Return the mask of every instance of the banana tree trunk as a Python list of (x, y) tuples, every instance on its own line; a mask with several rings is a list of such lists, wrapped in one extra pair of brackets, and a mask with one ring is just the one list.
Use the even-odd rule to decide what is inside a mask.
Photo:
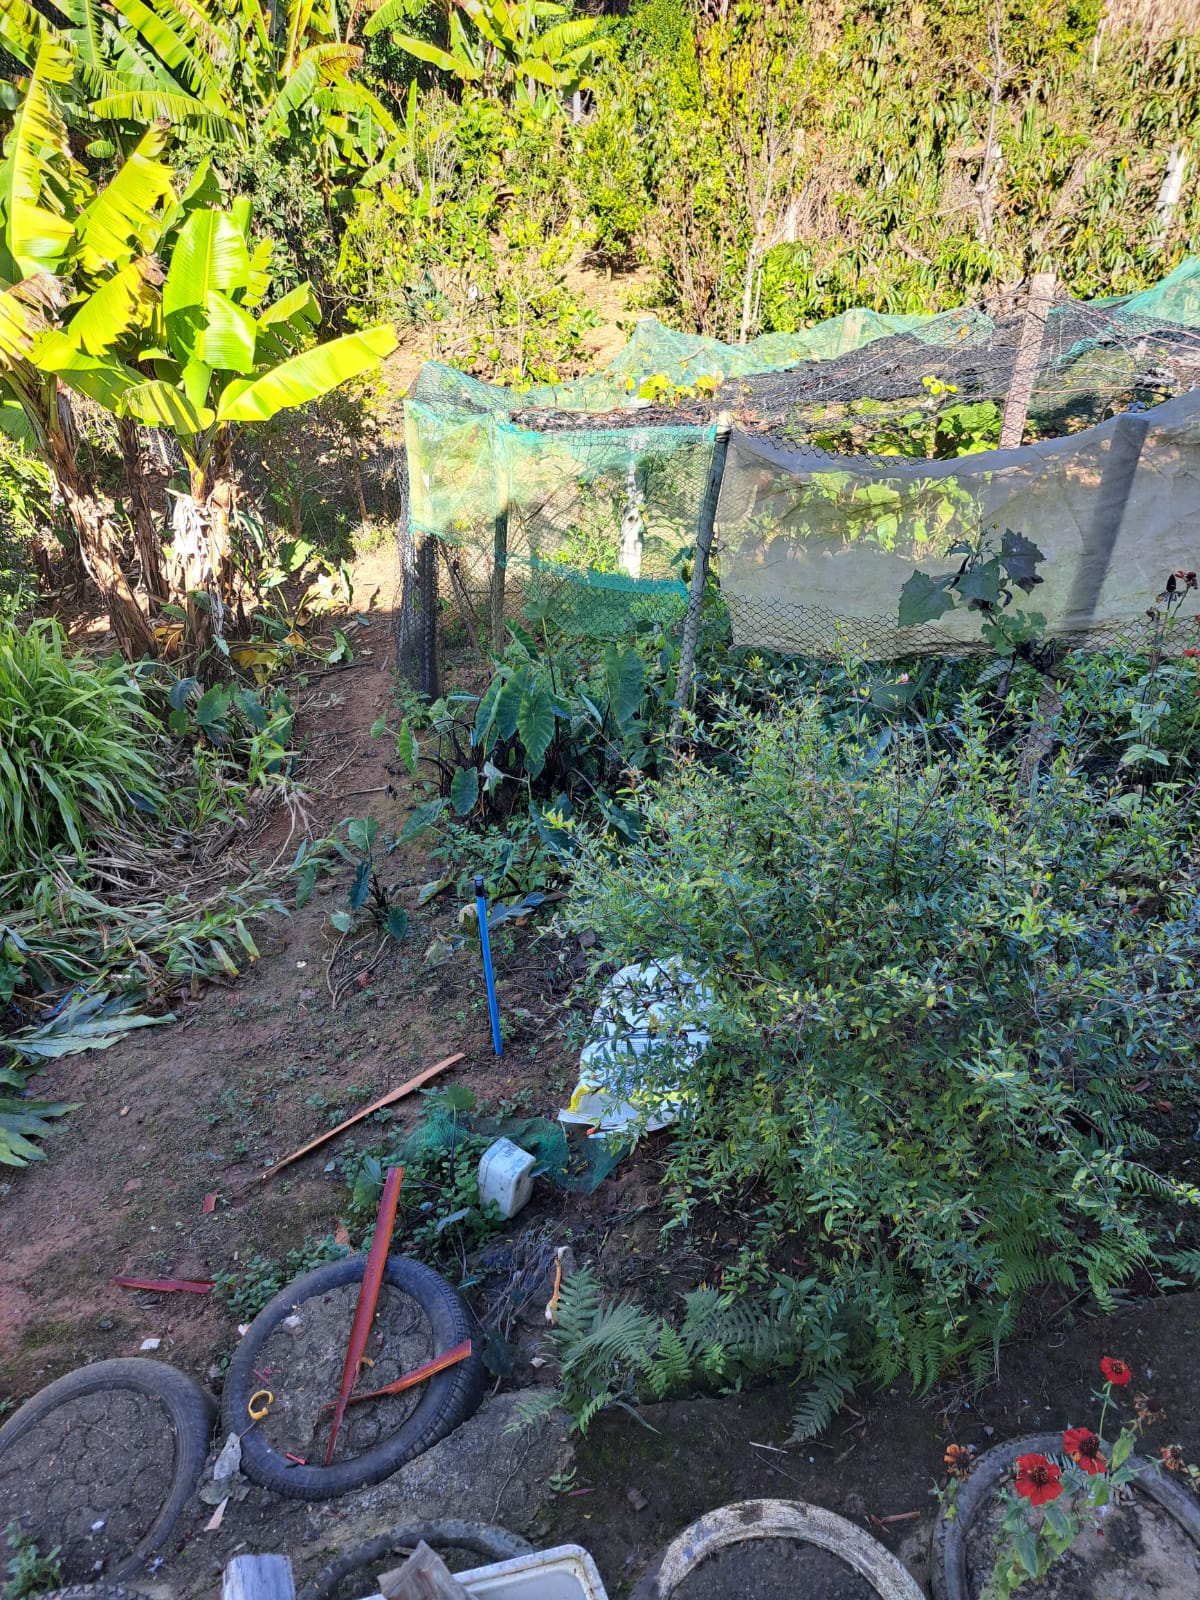
[(199, 652), (224, 635), (226, 609), (231, 597), (233, 567), (230, 519), (234, 497), (231, 473), (231, 445), (227, 429), (221, 428), (203, 465), (192, 468), (189, 494), (177, 496), (171, 520), (173, 537), (168, 576), (172, 595), (187, 612), (186, 647)]
[(136, 547), (141, 567), (143, 588), (152, 602), (167, 598), (167, 587), (163, 564), (162, 544), (154, 512), (152, 495), (156, 476), (152, 471), (136, 421), (127, 417), (117, 417), (117, 429), (124, 467), (127, 494)]
[(135, 595), (121, 566), (119, 540), (106, 507), (79, 473), (73, 452), (61, 434), (54, 434), (49, 443), (50, 469), (77, 539), (84, 566), (105, 600), (110, 622), (123, 655), (131, 662), (156, 653), (156, 644), (150, 624)]

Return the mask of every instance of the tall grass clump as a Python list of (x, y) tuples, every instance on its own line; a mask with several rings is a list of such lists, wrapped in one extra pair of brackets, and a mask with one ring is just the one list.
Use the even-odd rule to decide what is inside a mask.
[(161, 794), (151, 754), (152, 718), (129, 668), (115, 656), (106, 662), (71, 654), (59, 624), (45, 619), (22, 632), (10, 627), (0, 631), (0, 876), (26, 869), (65, 843), (84, 856), (91, 828), (98, 822), (113, 823), (134, 807), (154, 809)]

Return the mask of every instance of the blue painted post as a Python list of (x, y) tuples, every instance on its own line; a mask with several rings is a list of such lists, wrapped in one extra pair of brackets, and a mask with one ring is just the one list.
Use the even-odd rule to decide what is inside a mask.
[(482, 875), (476, 875), (474, 882), (475, 887), (477, 914), (494, 1050), (496, 1057), (502, 1056), (502, 1044), (499, 1013), (489, 935), (487, 902)]

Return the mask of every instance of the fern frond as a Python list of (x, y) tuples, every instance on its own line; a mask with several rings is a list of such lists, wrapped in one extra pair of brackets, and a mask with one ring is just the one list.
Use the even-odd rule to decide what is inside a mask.
[(793, 1416), (787, 1443), (802, 1443), (816, 1437), (827, 1428), (843, 1404), (855, 1391), (854, 1382), (844, 1370), (820, 1373), (811, 1382), (807, 1392)]

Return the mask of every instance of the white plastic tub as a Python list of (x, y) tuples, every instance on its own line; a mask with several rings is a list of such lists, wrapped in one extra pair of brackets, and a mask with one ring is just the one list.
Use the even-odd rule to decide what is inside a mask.
[(608, 1600), (598, 1571), (590, 1554), (580, 1546), (564, 1545), (545, 1551), (532, 1553), (506, 1561), (456, 1574), (457, 1579), (475, 1600)]

